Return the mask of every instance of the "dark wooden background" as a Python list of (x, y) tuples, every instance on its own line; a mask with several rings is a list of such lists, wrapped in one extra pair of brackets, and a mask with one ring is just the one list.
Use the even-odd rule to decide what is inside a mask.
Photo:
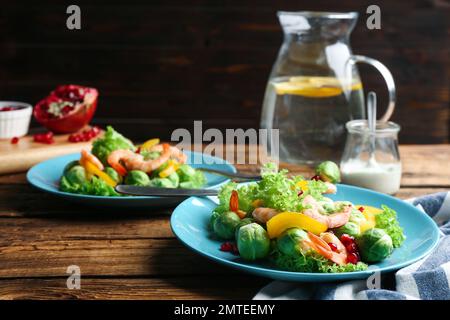
[[(0, 8), (0, 100), (13, 99), (35, 103), (58, 84), (71, 83), (94, 86), (100, 90), (101, 96), (95, 122), (102, 125), (110, 123), (136, 140), (151, 136), (169, 137), (170, 130), (180, 127), (191, 128), (193, 120), (204, 120), (204, 127), (233, 128), (257, 127), (266, 81), (282, 41), (282, 33), (276, 17), (276, 10), (360, 11), (360, 18), (351, 39), (354, 52), (381, 60), (393, 73), (398, 89), (398, 105), (393, 120), (402, 125), (401, 143), (438, 143), (449, 142), (450, 4), (448, 0), (412, 0), (378, 1), (382, 14), (382, 30), (370, 30), (365, 27), (366, 9), (373, 1), (360, 0), (324, 1), (288, 0), (272, 1), (268, 0), (232, 1), (182, 0), (162, 1), (77, 1), (82, 11), (82, 31), (69, 31), (66, 27), (66, 4), (61, 1), (2, 1)], [(368, 67), (360, 67), (365, 88), (378, 91), (381, 103), (386, 104), (384, 83), (376, 72)]]

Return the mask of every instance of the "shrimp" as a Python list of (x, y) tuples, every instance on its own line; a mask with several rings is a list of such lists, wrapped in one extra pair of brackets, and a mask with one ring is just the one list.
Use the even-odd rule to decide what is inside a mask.
[(335, 245), (336, 245), (337, 252), (341, 253), (343, 252), (347, 254), (347, 251), (345, 247), (336, 235), (330, 232), (325, 232), (320, 234), (320, 238), (324, 240), (327, 244), (332, 243)]
[[(117, 171), (121, 174), (121, 172), (126, 174), (126, 170), (139, 170), (143, 171), (147, 173), (151, 172), (159, 168), (163, 164), (170, 158), (170, 146), (167, 144), (163, 144), (162, 147), (163, 147), (161, 155), (157, 159), (149, 160), (145, 160), (143, 156), (135, 153), (130, 150), (116, 150), (111, 153), (108, 157), (108, 163)], [(122, 165), (121, 160), (125, 165), (126, 169)]]
[(255, 220), (261, 223), (265, 223), (273, 217), (279, 213), (276, 209), (269, 208), (263, 207), (258, 207), (257, 209), (256, 207), (252, 213), (252, 217), (253, 216)]
[(91, 153), (84, 149), (82, 149), (81, 152), (80, 164), (82, 164), (86, 161), (88, 161), (91, 163), (100, 170), (103, 170), (104, 168), (104, 167), (101, 161), (95, 156)]
[(341, 252), (334, 252), (323, 238), (317, 236), (310, 232), (308, 232), (309, 243), (308, 241), (309, 246), (322, 256), (326, 258), (339, 265), (343, 265), (347, 264), (347, 253), (345, 249)]
[(320, 205), (311, 195), (307, 195), (303, 201), (303, 205), (307, 205), (310, 207), (303, 210), (303, 213), (320, 222), (327, 225), (329, 229), (339, 227), (347, 223), (350, 217), (350, 214), (352, 209), (352, 205), (344, 205), (341, 212), (334, 213), (329, 215), (321, 214), (320, 211)]
[(110, 153), (107, 159), (108, 164), (116, 171), (117, 171), (119, 175), (124, 176), (127, 174), (127, 170), (121, 163), (121, 161), (125, 162), (128, 159), (135, 157), (137, 155), (133, 151), (120, 149), (121, 150), (116, 150)]
[[(172, 146), (170, 146), (170, 158), (177, 160), (180, 164), (184, 164), (186, 162), (187, 158), (186, 154), (184, 154), (181, 150), (176, 147)], [(149, 151), (162, 152), (163, 150), (163, 144), (158, 144), (149, 149), (151, 150)]]
[(324, 182), (327, 187), (327, 190), (323, 193), (326, 194), (334, 194), (337, 192), (337, 188), (336, 185), (329, 182)]

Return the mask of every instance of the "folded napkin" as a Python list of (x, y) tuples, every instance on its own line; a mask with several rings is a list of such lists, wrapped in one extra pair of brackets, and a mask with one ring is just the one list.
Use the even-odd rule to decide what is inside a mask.
[(388, 274), (381, 277), (381, 286), (385, 289), (368, 289), (367, 280), (358, 280), (339, 283), (312, 284), (275, 281), (261, 289), (253, 299), (281, 299), (285, 300), (296, 299), (305, 300), (309, 299), (326, 300), (403, 300), (407, 299), (420, 300), (450, 300), (450, 192), (442, 192), (412, 199), (406, 201), (414, 205), (433, 218), (440, 227), (442, 237), (436, 249), (429, 255), (423, 259), (409, 266), (399, 270), (394, 274)]

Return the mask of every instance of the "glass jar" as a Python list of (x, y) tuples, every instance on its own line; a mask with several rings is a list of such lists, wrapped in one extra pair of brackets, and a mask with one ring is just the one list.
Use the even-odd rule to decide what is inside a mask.
[(400, 129), (399, 125), (393, 122), (377, 121), (375, 133), (370, 133), (367, 120), (354, 120), (348, 122), (346, 126), (348, 133), (343, 155), (340, 166), (344, 183), (358, 186), (389, 194), (393, 194), (399, 190), (402, 170), (398, 146), (398, 133)]
[(313, 165), (326, 160), (339, 161), (344, 147), (346, 134), (345, 125), (349, 120), (365, 118), (363, 87), (356, 64), (367, 63), (376, 68), (383, 76), (388, 87), (389, 101), (386, 113), (381, 119), (387, 121), (395, 108), (395, 85), (391, 74), (387, 68), (377, 60), (363, 56), (353, 54), (350, 45), (350, 36), (358, 17), (358, 12), (320, 12), (303, 11), (299, 12), (277, 12), (284, 34), (284, 39), (268, 80), (262, 110), (260, 126), (264, 129), (279, 129), (279, 144), (272, 146), (272, 141), (268, 140), (267, 145), (271, 154), (273, 149), (279, 150), (279, 159), (284, 162)]

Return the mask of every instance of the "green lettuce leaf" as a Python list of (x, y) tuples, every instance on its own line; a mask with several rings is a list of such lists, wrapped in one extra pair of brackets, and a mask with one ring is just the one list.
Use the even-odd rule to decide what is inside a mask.
[(272, 259), (278, 267), (284, 270), (296, 272), (326, 273), (336, 273), (349, 272), (362, 271), (367, 269), (367, 264), (360, 262), (353, 264), (349, 263), (341, 266), (333, 263), (327, 259), (313, 252), (309, 252), (305, 254), (300, 253), (293, 256), (284, 254), (276, 250), (272, 253)]
[(108, 126), (106, 132), (101, 138), (97, 139), (93, 142), (92, 153), (101, 160), (103, 164), (107, 165), (107, 158), (111, 152), (116, 150), (123, 149), (135, 151), (135, 147), (131, 141), (116, 131), (110, 126)]
[(375, 217), (376, 227), (382, 229), (391, 237), (394, 248), (400, 247), (406, 238), (403, 232), (403, 230), (400, 226), (398, 221), (396, 212), (392, 209), (384, 205), (382, 205), (383, 212), (376, 215)]

